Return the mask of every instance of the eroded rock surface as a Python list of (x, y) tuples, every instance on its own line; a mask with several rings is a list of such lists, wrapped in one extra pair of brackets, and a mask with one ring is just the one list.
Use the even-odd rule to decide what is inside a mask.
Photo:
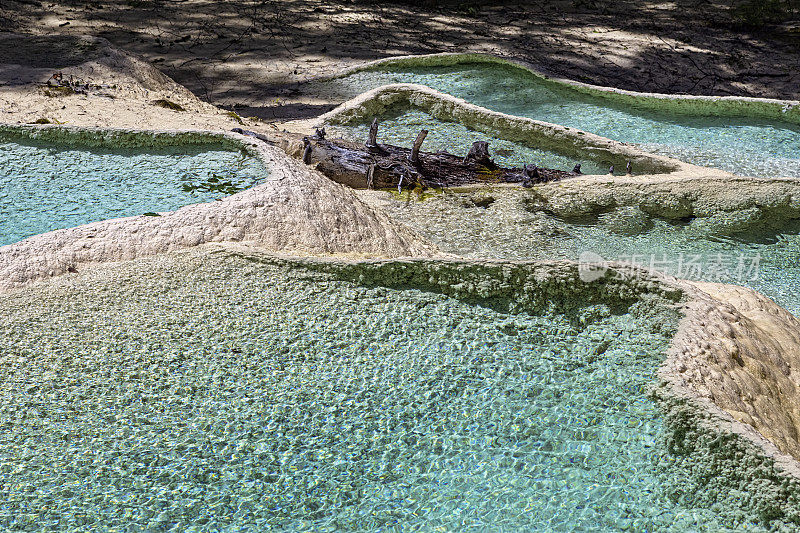
[(800, 180), (789, 178), (743, 178), (695, 166), (695, 169), (668, 175), (626, 176), (585, 176), (535, 187), (525, 201), (531, 210), (544, 209), (557, 216), (568, 218), (595, 216), (616, 208), (634, 207), (651, 217), (678, 221), (689, 218), (707, 218), (709, 223), (732, 232), (752, 227), (755, 223), (774, 222), (784, 223), (788, 219), (800, 218)]
[(689, 305), (689, 314), (676, 338), (673, 356), (669, 358), (662, 372), (677, 384), (714, 403), (738, 421), (753, 427), (784, 453), (800, 459), (800, 359), (800, 320), (767, 298), (748, 288), (704, 282), (692, 282), (696, 287), (713, 298), (715, 302), (697, 300)]

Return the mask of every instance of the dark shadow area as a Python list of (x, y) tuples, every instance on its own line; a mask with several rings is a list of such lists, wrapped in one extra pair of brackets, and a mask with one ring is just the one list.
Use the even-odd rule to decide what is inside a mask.
[(231, 107), (230, 110), (235, 112), (242, 117), (255, 117), (266, 122), (283, 120), (306, 119), (314, 118), (331, 110), (336, 106), (332, 104), (324, 104), (318, 105), (298, 103), (283, 104), (285, 105), (245, 106), (239, 106)]
[[(389, 56), (438, 52), (486, 52), (530, 61), (553, 75), (601, 85), (648, 92), (769, 97), (800, 99), (800, 34), (791, 21), (767, 17), (760, 25), (744, 24), (736, 9), (744, 0), (683, 0), (649, 3), (632, 0), (568, 0), (529, 2), (465, 2), (461, 1), (396, 3), (343, 0), (327, 2), (316, 0), (235, 0), (223, 2), (202, 2), (198, 0), (133, 0), (96, 3), (74, 0), (57, 0), (47, 4), (34, 0), (2, 0), (1, 28), (38, 34), (96, 35), (107, 39), (117, 47), (138, 54), (206, 101), (221, 105), (255, 109), (277, 118), (290, 114), (294, 109), (278, 110), (280, 106), (295, 105), (302, 114), (313, 109), (299, 104), (321, 105), (317, 102), (303, 102), (284, 92), (286, 85), (364, 61)], [(68, 60), (74, 55), (67, 40), (61, 48)], [(796, 16), (791, 0), (787, 16)]]
[(33, 68), (46, 68), (53, 69), (74, 66), (93, 59), (99, 56), (100, 46), (96, 39), (66, 35), (55, 37), (51, 36), (5, 35), (0, 34), (0, 63), (7, 64), (21, 64)]
[(43, 83), (59, 69), (78, 65), (98, 58), (102, 53), (102, 39), (79, 36), (34, 36), (5, 33), (0, 32), (0, 86), (10, 86)]

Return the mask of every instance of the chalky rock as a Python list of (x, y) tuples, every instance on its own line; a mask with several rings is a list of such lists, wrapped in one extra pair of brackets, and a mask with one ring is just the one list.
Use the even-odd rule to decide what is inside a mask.
[(113, 131), (23, 127), (14, 129), (33, 138), (41, 137), (75, 144), (138, 143), (221, 142), (250, 152), (262, 160), (270, 176), (266, 182), (216, 202), (190, 205), (158, 217), (140, 216), (108, 220), (34, 236), (0, 248), (0, 290), (22, 286), (31, 282), (63, 274), (83, 264), (125, 260), (213, 242), (245, 242), (264, 249), (289, 254), (312, 254), (387, 257), (437, 255), (437, 249), (405, 226), (392, 224), (386, 216), (361, 202), (350, 190), (329, 180), (277, 148), (237, 135), (198, 132), (167, 134), (118, 130)]

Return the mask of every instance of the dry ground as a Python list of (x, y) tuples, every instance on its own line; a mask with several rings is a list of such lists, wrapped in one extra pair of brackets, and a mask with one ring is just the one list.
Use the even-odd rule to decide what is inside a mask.
[[(126, 1), (0, 0), (0, 29), (36, 35), (91, 35), (106, 38), (116, 47), (139, 56), (207, 102), (231, 108), (269, 120), (315, 116), (328, 108), (293, 101), (283, 85), (368, 60), (394, 55), (451, 51), (485, 51), (535, 62), (554, 75), (627, 89), (656, 92), (770, 97), (800, 99), (800, 35), (792, 22), (751, 33), (734, 27), (726, 0), (718, 4), (701, 0), (677, 0), (673, 2), (643, 2), (635, 0), (578, 0), (494, 3), (486, 8), (476, 2), (456, 4), (451, 8), (413, 8), (396, 3), (304, 0), (130, 0)], [(15, 50), (0, 50), (0, 62), (26, 62)], [(0, 71), (0, 86), (9, 84)]]

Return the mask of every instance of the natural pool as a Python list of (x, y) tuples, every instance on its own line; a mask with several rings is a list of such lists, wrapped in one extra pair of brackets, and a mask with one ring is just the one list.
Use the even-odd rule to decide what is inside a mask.
[[(769, 297), (796, 315), (800, 317), (800, 221), (784, 221), (778, 226), (755, 222), (749, 230), (731, 233), (720, 231), (709, 219), (697, 218), (685, 221), (671, 221), (651, 217), (634, 207), (626, 207), (578, 221), (563, 220), (532, 208), (526, 202), (527, 192), (495, 191), (480, 193), (438, 193), (421, 202), (407, 195), (388, 202), (385, 207), (392, 217), (415, 228), (445, 251), (466, 257), (543, 260), (554, 259), (579, 260), (587, 251), (599, 259), (634, 262), (644, 267), (666, 272), (676, 277), (749, 286)], [(483, 194), (497, 199), (487, 208), (476, 207), (469, 198)]]
[(343, 277), (229, 252), (208, 250), (159, 256), (90, 271), (7, 295), (0, 304), (0, 420), (0, 490), (5, 495), (0, 520), (3, 527), (72, 530), (138, 526), (149, 529), (262, 531), (271, 528), (326, 531), (441, 530), (696, 530), (761, 529), (737, 509), (737, 499), (722, 499), (711, 509), (692, 507), (685, 481), (663, 457), (663, 423), (656, 406), (644, 396), (677, 325), (677, 312), (666, 303), (606, 302), (533, 313), (511, 313), (503, 301), (472, 302), (432, 291), (359, 285)]
[[(429, 130), (423, 145), (423, 151), (434, 152), (441, 150), (458, 155), (466, 155), (469, 147), (474, 141), (488, 141), (490, 154), (498, 165), (508, 167), (519, 167), (533, 163), (540, 167), (551, 168), (568, 171), (572, 170), (576, 163), (580, 163), (582, 172), (586, 174), (606, 174), (610, 166), (589, 160), (580, 160), (549, 151), (538, 149), (485, 134), (469, 129), (457, 123), (438, 120), (423, 111), (410, 109), (387, 114), (378, 118), (380, 120), (378, 142), (410, 147), (421, 129)], [(332, 135), (354, 141), (362, 141), (368, 137), (369, 124), (364, 123), (356, 125), (333, 125), (327, 126)]]
[[(93, 527), (192, 530), (579, 530), (763, 530), (763, 523), (741, 504), (759, 496), (712, 492), (693, 456), (677, 458), (665, 450), (663, 413), (645, 394), (675, 332), (679, 314), (663, 301), (587, 302), (564, 310), (557, 301), (540, 313), (512, 312), (505, 301), (457, 298), (419, 287), (367, 286), (294, 263), (204, 248), (91, 270), (12, 293), (0, 302), (0, 445), (0, 528), (82, 530)], [(702, 254), (703, 268), (716, 255), (760, 257), (757, 279), (715, 278), (754, 286), (797, 313), (799, 283), (797, 230), (737, 239), (716, 235), (698, 219), (672, 224), (628, 210), (604, 214), (596, 221), (564, 221), (503, 199), (480, 209), (463, 194), (437, 195), (425, 202), (399, 202), (387, 208), (398, 219), (410, 223), (446, 249), (469, 257), (575, 259), (587, 250), (609, 259)], [(120, 151), (57, 149), (37, 142), (0, 144), (0, 168), (15, 170), (0, 177), (1, 190), (30, 213), (41, 207), (41, 228), (9, 222), (0, 196), (0, 238), (21, 239), (26, 235), (93, 220), (172, 209), (221, 196), (194, 188), (225, 169), (222, 179), (244, 188), (266, 177), (260, 164), (236, 152), (211, 146)], [(424, 148), (457, 150), (468, 140), (490, 139), (497, 162), (514, 166), (527, 162), (568, 169), (577, 161), (469, 132), (458, 124), (440, 123), (431, 133)], [(381, 129), (381, 140), (407, 145), (429, 118), (412, 111), (393, 116)], [(45, 201), (70, 194), (82, 208), (61, 210)], [(94, 196), (85, 197), (62, 183), (91, 183)], [(37, 172), (26, 174), (19, 160), (36, 161)], [(363, 139), (365, 127), (340, 130)], [(607, 170), (582, 161), (586, 173)], [(21, 187), (33, 182), (38, 196)]]
[(187, 204), (211, 201), (240, 188), (247, 188), (265, 179), (267, 175), (262, 163), (243, 153), (212, 144), (135, 148), (87, 148), (0, 136), (0, 245), (9, 244), (30, 236), (54, 230), (112, 218), (175, 210)]
[(720, 168), (740, 175), (768, 177), (800, 177), (800, 126), (784, 122), (736, 117), (693, 116), (639, 109), (581, 93), (575, 90), (540, 78), (525, 70), (504, 65), (483, 63), (463, 63), (450, 66), (424, 67), (386, 67), (354, 73), (341, 78), (309, 84), (304, 91), (344, 101), (372, 88), (392, 83), (418, 83), (455, 96), (492, 110), (576, 128), (619, 141), (635, 143), (647, 150), (703, 166)]

